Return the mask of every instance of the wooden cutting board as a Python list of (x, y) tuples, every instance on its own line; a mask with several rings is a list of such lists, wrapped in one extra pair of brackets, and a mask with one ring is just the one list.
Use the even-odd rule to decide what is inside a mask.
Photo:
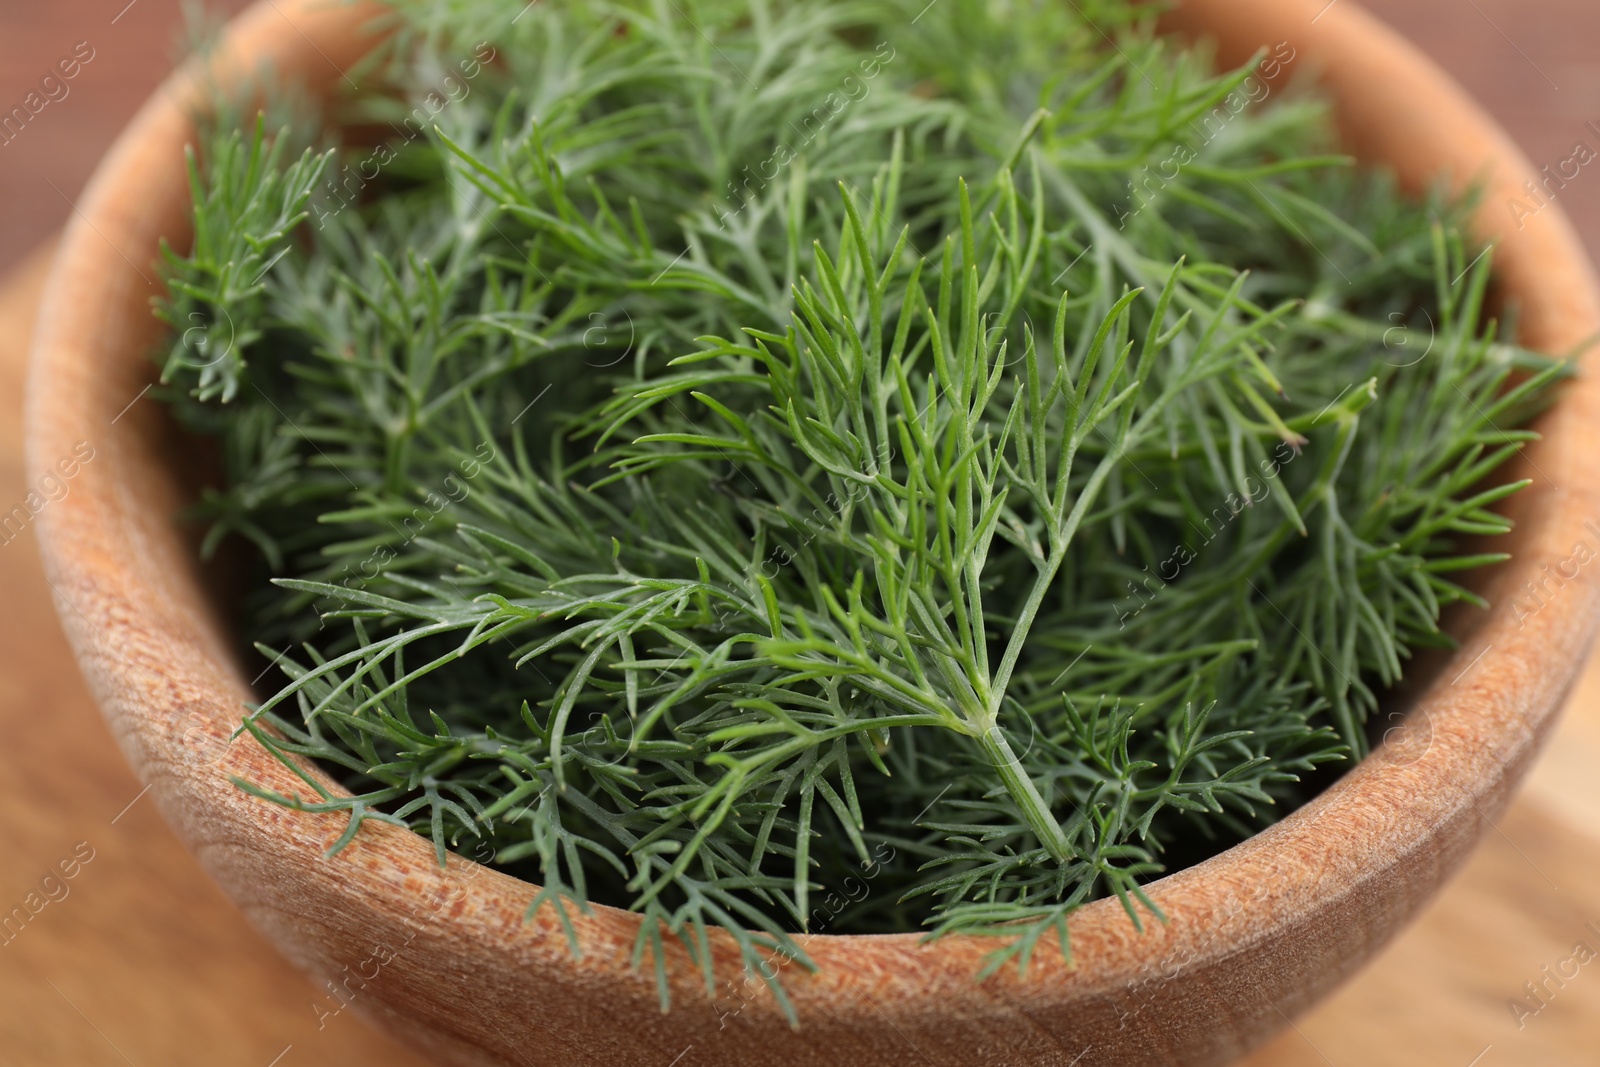
[[(310, 1064), (417, 1066), (422, 1062), (383, 1037), (274, 953), (171, 835), (128, 768), (85, 689), (57, 623), (31, 531), (0, 532), (0, 800), (0, 915), (28, 915), (0, 928), (0, 1064), (155, 1067), (292, 1067)], [(1600, 1062), (1600, 709), (1599, 661), (1579, 683), (1561, 726), (1518, 801), (1486, 838), (1466, 869), (1423, 916), (1354, 980), (1246, 1063), (1250, 1067), (1512, 1067), (1593, 1067)], [(20, 415), (26, 347), (47, 261), (41, 252), (0, 283), (0, 516), (26, 498), (24, 485)], [(692, 1051), (673, 1067), (693, 1067)]]

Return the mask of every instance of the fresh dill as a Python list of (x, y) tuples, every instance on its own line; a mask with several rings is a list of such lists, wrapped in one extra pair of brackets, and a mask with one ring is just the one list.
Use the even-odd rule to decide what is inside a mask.
[[(366, 77), (386, 87), (340, 104), (361, 141), (218, 122), (193, 161), (196, 239), (189, 254), (168, 253), (166, 395), (186, 425), (219, 441), (226, 476), (197, 504), (212, 549), (238, 534), (262, 577), (241, 625), (282, 674), (245, 725), (292, 768), (306, 758), (336, 771), (350, 797), (307, 786), (274, 802), (350, 816), (340, 848), (374, 817), (417, 829), (445, 853), (470, 842), (541, 887), (535, 902), (564, 920), (596, 901), (641, 912), (637, 962), (659, 968), (664, 938), (680, 938), (712, 978), (706, 931), (728, 929), (752, 969), (775, 950), (809, 965), (795, 933), (918, 930), (999, 934), (990, 967), (1025, 962), (1043, 939), (1068, 952), (1067, 915), (1086, 900), (1115, 893), (1136, 923), (1154, 910), (1140, 884), (1246, 837), (1305, 800), (1316, 767), (1364, 754), (1369, 720), (1415, 648), (1449, 643), (1437, 624), (1446, 604), (1480, 601), (1452, 576), (1501, 558), (1456, 547), (1509, 526), (1490, 506), (1519, 486), (1492, 482), (1560, 366), (1507, 343), (1485, 311), (1491, 259), (1460, 234), (1465, 208), (1440, 195), (1416, 202), (1336, 154), (1324, 105), (1292, 86), (1292, 48), (1221, 76), (1123, 0), (921, 3), (728, 0), (540, 5), (509, 23), (500, 4), (399, 2), (403, 28)], [(866, 871), (872, 891), (840, 908), (838, 886)]]

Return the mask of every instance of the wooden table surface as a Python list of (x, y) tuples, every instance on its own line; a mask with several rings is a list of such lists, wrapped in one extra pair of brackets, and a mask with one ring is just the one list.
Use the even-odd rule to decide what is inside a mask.
[[(129, 771), (90, 699), (57, 625), (30, 530), (0, 549), (0, 787), (0, 917), (23, 907), (28, 921), (0, 927), (0, 1066), (289, 1067), (312, 1064), (414, 1066), (421, 1062), (336, 1005), (316, 984), (277, 957), (173, 838)], [(1520, 797), (1444, 895), (1368, 968), (1249, 1061), (1245, 1067), (1510, 1067), (1592, 1067), (1600, 1062), (1600, 730), (1599, 661), (1579, 683), (1562, 725)], [(0, 111), (80, 38), (96, 41), (98, 66), (86, 69), (74, 103), (41, 127), (27, 155), (22, 141), (0, 149), (0, 266), (20, 262), (0, 286), (0, 513), (24, 499), (20, 413), (24, 352), (45, 264), (44, 254), (20, 255), (64, 220), (94, 158), (158, 77), (166, 55), (149, 51), (171, 35), (176, 0), (23, 4), (0, 0)], [(1375, 7), (1445, 63), (1507, 126), (1537, 163), (1564, 160), (1589, 119), (1600, 120), (1600, 7), (1591, 0), (1395, 0)], [(1595, 253), (1600, 246), (1600, 177), (1592, 190), (1576, 183), (1562, 198)]]

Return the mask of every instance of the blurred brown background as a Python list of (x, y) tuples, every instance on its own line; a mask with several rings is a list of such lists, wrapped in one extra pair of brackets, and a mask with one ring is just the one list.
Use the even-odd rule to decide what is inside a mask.
[[(167, 831), (120, 758), (90, 702), (48, 608), (48, 592), (30, 535), (0, 550), (0, 823), (0, 912), (8, 911), (76, 856), (69, 895), (48, 904), (19, 935), (0, 935), (0, 1065), (215, 1065), (379, 1064), (412, 1067), (418, 1062), (348, 1014), (318, 1019), (329, 1000), (250, 929)], [(1369, 968), (1249, 1062), (1249, 1067), (1600, 1065), (1600, 961), (1558, 986), (1544, 978), (1583, 940), (1600, 948), (1600, 795), (1592, 757), (1600, 757), (1600, 670), (1592, 669), (1576, 695), (1565, 724), (1517, 805), (1492, 829), (1467, 869), (1431, 909)], [(179, 0), (0, 0), (0, 118), (19, 105), (64, 58), (81, 61), (75, 77), (0, 151), (0, 485), (8, 499), (20, 492), (20, 358), (44, 260), (36, 253), (64, 223), (100, 155), (173, 63), (185, 22)], [(1440, 62), (1508, 129), (1538, 166), (1564, 160), (1600, 113), (1600, 2), (1588, 0), (1371, 0), (1370, 6)], [(1585, 171), (1560, 196), (1593, 253), (1600, 257), (1600, 178)], [(1546, 981), (1546, 1006), (1520, 1019), (1509, 1007), (1530, 982)], [(213, 12), (237, 11), (243, 0), (211, 0)]]
[[(101, 156), (124, 125), (171, 68), (185, 35), (184, 5), (177, 0), (32, 0), (0, 0), (0, 117), (23, 105), (27, 94), (41, 90), (40, 82), (84, 41), (94, 56), (65, 86), (66, 96), (49, 102), (12, 141), (0, 145), (0, 271), (11, 267), (63, 225), (71, 209), (66, 198), (76, 199)], [(208, 10), (232, 13), (246, 6), (244, 0), (210, 0)], [(0, 143), (9, 133), (0, 127)]]

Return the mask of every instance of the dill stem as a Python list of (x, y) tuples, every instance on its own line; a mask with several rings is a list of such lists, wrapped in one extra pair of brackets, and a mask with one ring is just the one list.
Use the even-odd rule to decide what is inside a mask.
[[(1027, 601), (1018, 616), (997, 672), (991, 681), (986, 711), (990, 722), (997, 718), (1014, 670), (1045, 597), (1066, 557), (1067, 551), (1087, 509), (1097, 497), (1099, 491), (1114, 466), (1109, 456), (1099, 464), (1075, 502), (1071, 511), (1060, 527), (1059, 534), (1045, 563), (1036, 576)], [(1070, 455), (1065, 462), (1070, 464)]]
[(1037, 574), (1027, 602), (1018, 617), (998, 670), (989, 688), (989, 696), (983, 719), (977, 724), (981, 729), (979, 739), (1015, 803), (1047, 851), (1061, 863), (1071, 858), (1071, 845), (1046, 801), (1040, 794), (997, 725), (999, 712), (1014, 669), (1046, 595), (1066, 557), (1067, 550), (1087, 508), (1091, 505), (1112, 468), (1109, 456), (1099, 464), (1068, 514), (1046, 564)]
[(1066, 863), (1072, 858), (1071, 844), (1044, 797), (1040, 794), (997, 724), (991, 722), (978, 736), (979, 742), (1025, 820), (1040, 842), (1056, 861)]

